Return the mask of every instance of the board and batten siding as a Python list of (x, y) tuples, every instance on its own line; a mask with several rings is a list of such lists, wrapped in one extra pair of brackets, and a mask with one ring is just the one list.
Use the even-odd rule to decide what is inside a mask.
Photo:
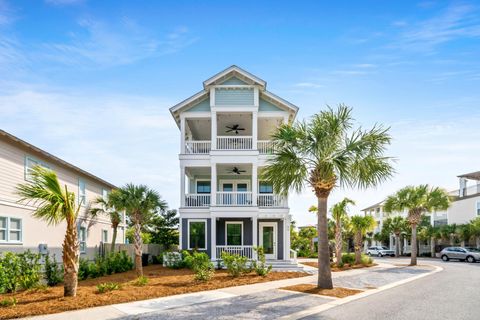
[(251, 88), (215, 88), (215, 105), (220, 106), (254, 106), (254, 90)]

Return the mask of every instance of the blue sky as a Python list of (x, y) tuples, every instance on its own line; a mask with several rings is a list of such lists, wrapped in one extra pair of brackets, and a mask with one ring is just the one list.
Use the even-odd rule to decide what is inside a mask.
[[(352, 212), (379, 201), (405, 184), (432, 183), (452, 190), (457, 187), (456, 175), (479, 170), (480, 112), (480, 1), (338, 1), (334, 3), (314, 1), (291, 2), (243, 1), (104, 1), (72, 0), (18, 1), (0, 0), (0, 128), (5, 130), (118, 185), (128, 182), (145, 183), (158, 190), (173, 208), (179, 204), (179, 171), (178, 167), (179, 133), (167, 109), (201, 89), (202, 81), (234, 63), (266, 80), (270, 90), (300, 107), (299, 119), (306, 118), (330, 104), (346, 103), (354, 108), (354, 114), (360, 125), (369, 126), (377, 122), (390, 126), (394, 139), (388, 154), (397, 158), (395, 178), (376, 189), (363, 191), (338, 190), (331, 196), (330, 204), (346, 196), (357, 200), (358, 206)], [(294, 217), (300, 224), (314, 223), (314, 218), (306, 209), (316, 201), (308, 189), (304, 194), (291, 196), (290, 203)]]

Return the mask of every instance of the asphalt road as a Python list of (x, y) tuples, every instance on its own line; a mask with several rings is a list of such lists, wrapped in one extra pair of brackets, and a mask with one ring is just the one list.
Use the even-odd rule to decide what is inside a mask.
[[(471, 264), (463, 262), (443, 262), (435, 259), (419, 259), (419, 264), (425, 263), (440, 266), (445, 270), (417, 280), (331, 309), (321, 313), (303, 318), (307, 320), (319, 319), (324, 320), (346, 320), (350, 319), (355, 320), (363, 319), (374, 320), (417, 320), (442, 319), (455, 320), (480, 319), (480, 263)], [(402, 263), (409, 263), (407, 259), (397, 259)], [(393, 258), (384, 258), (390, 262)]]

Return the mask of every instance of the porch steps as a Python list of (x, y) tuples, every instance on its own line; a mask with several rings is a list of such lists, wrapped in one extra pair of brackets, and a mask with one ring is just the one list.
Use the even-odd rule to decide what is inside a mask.
[(299, 265), (295, 262), (288, 260), (267, 260), (265, 264), (273, 266), (272, 267), (272, 271), (294, 271), (298, 272), (300, 271), (304, 271), (304, 270), (303, 266)]

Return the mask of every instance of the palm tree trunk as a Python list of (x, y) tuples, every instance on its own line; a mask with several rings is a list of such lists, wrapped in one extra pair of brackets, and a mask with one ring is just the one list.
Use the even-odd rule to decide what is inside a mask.
[(112, 228), (113, 226), (113, 231), (111, 247), (111, 253), (114, 253), (115, 249), (116, 240), (117, 234), (118, 225), (113, 225)]
[(142, 246), (141, 229), (141, 225), (136, 221), (134, 226), (135, 230), (134, 239), (135, 262), (135, 266), (136, 274), (138, 277), (143, 276), (142, 257)]
[(79, 246), (75, 221), (75, 219), (67, 219), (67, 228), (63, 245), (63, 257), (62, 257), (64, 268), (64, 297), (72, 297), (76, 296), (77, 289), (78, 283), (78, 274), (79, 252)]
[(399, 234), (395, 234), (395, 255), (398, 259), (400, 256), (400, 236)]
[(339, 223), (336, 227), (335, 238), (335, 242), (336, 260), (336, 264), (339, 268), (341, 266), (342, 262), (342, 241), (341, 224)]
[(354, 245), (355, 255), (355, 264), (360, 264), (361, 262), (361, 255), (362, 239), (362, 235), (360, 231), (356, 231), (358, 232), (355, 235)]
[(435, 237), (431, 237), (430, 239), (431, 253), (431, 257), (434, 258), (435, 256), (435, 247), (436, 243), (434, 242), (436, 242)]
[(411, 261), (410, 265), (414, 266), (417, 265), (417, 226), (416, 224), (412, 224), (412, 228), (411, 245)]
[(329, 289), (333, 288), (330, 265), (329, 243), (328, 239), (327, 212), (327, 196), (323, 197), (317, 197), (318, 203), (317, 223), (318, 235), (318, 277), (317, 286), (320, 288)]

